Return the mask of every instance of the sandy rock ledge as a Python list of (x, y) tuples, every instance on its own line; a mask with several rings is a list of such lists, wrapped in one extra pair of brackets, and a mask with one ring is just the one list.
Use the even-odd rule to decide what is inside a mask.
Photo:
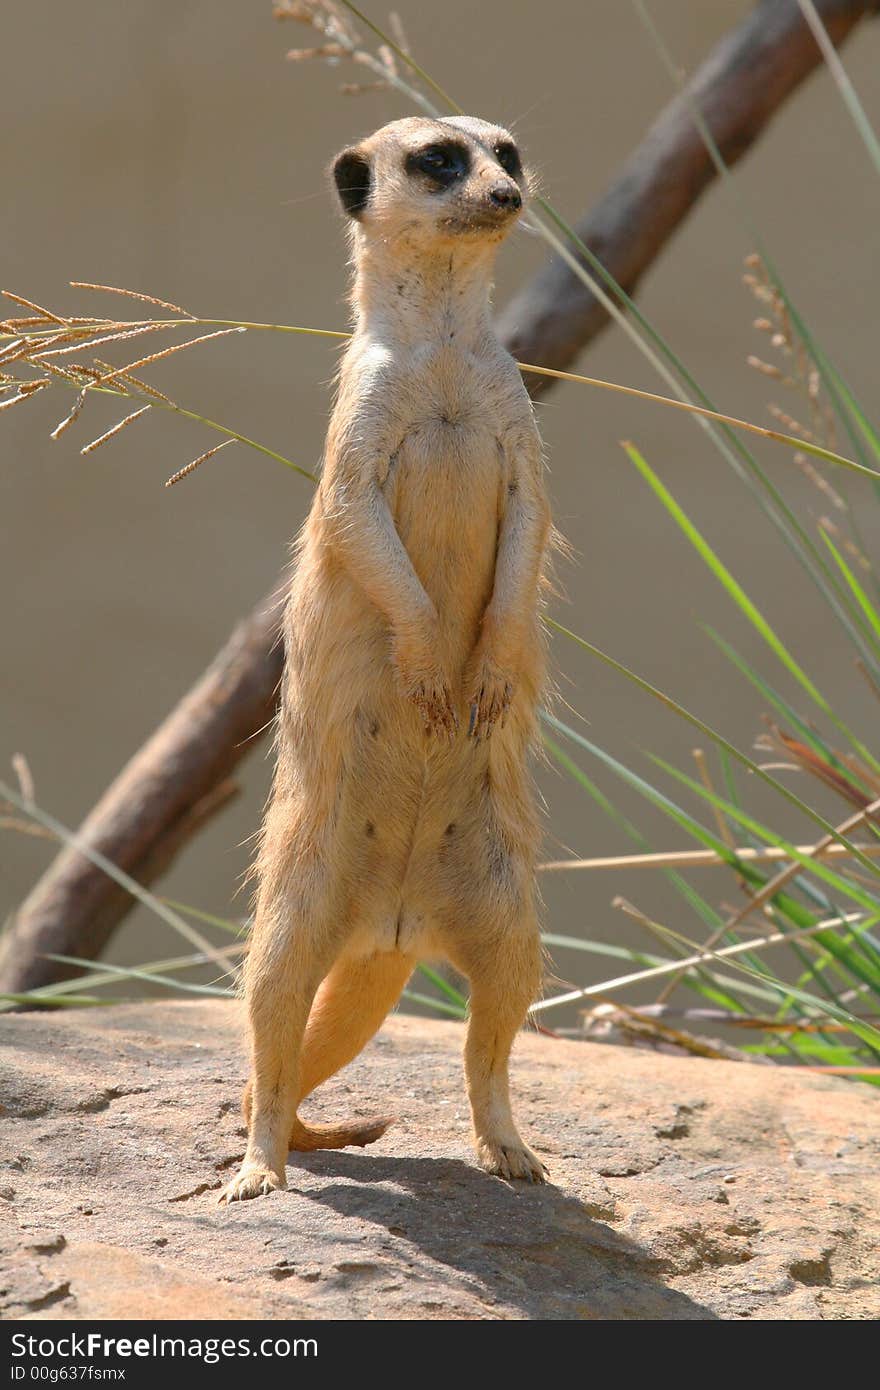
[(873, 1318), (880, 1315), (880, 1105), (874, 1088), (787, 1070), (672, 1057), (523, 1035), (515, 1053), (514, 1084), (522, 1126), (551, 1171), (552, 1185), (534, 1190), (485, 1176), (472, 1165), (457, 1024), (395, 1016), (357, 1062), (322, 1090), (312, 1109), (320, 1117), (398, 1110), (399, 1122), (373, 1149), (291, 1156), (287, 1192), (224, 1210), (216, 1195), (244, 1149), (238, 1102), (245, 1071), (240, 1022), (232, 1004), (187, 1002), (0, 1017), (0, 1311), (5, 1318), (217, 1318), (552, 1319)]

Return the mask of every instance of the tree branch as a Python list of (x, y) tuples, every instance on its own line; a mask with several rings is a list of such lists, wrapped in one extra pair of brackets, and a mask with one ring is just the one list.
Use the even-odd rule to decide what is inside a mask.
[[(147, 884), (166, 869), (186, 842), (225, 801), (230, 775), (272, 718), (281, 669), (278, 629), (282, 585), (239, 626), (207, 671), (113, 783), (83, 825), (79, 834), (140, 881)], [(664, 111), (596, 207), (577, 224), (579, 234), (626, 291), (630, 293), (714, 177), (714, 167), (694, 125), (686, 98), (678, 97)], [(733, 164), (753, 144), (786, 99), (821, 61), (819, 51), (803, 20), (796, 0), (762, 0), (749, 17), (718, 44), (687, 87), (689, 100), (697, 104), (727, 162)], [(0, 944), (0, 990), (19, 993), (76, 972), (44, 959), (46, 952), (95, 958), (132, 905), (131, 899), (78, 852), (64, 848), (29, 895)], [(501, 336), (515, 357), (563, 369), (606, 326), (607, 315), (589, 291), (558, 258), (553, 258), (512, 301), (500, 317)], [(817, 8), (833, 42), (839, 45), (863, 17), (877, 11), (880, 0), (817, 0)], [(550, 379), (532, 379), (533, 390), (550, 385)]]
[[(181, 848), (226, 804), (234, 790), (228, 779), (273, 718), (282, 664), (278, 621), (286, 586), (279, 586), (234, 632), (206, 672), (118, 776), (81, 826), (78, 835), (142, 883), (149, 884), (168, 868)], [(134, 902), (122, 888), (73, 848), (65, 847), (33, 889), (0, 942), (0, 992), (19, 993), (76, 974), (78, 970), (45, 959), (46, 952), (96, 958)]]
[[(579, 236), (629, 295), (717, 173), (695, 123), (692, 110), (698, 109), (727, 165), (734, 165), (754, 143), (789, 96), (821, 61), (821, 54), (795, 0), (762, 0), (742, 24), (722, 39), (682, 92), (662, 113), (596, 206), (574, 226)], [(498, 320), (503, 338), (515, 358), (563, 370), (607, 323), (607, 313), (585, 284), (556, 256), (510, 302)], [(816, 7), (834, 45), (840, 45), (862, 18), (878, 12), (878, 0), (818, 0)], [(532, 395), (552, 385), (552, 378), (530, 378)]]

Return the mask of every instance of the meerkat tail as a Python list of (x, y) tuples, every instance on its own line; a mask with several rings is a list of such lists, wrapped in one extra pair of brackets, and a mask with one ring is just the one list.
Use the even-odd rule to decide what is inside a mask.
[[(398, 998), (416, 962), (397, 952), (381, 952), (368, 957), (337, 962), (320, 987), (309, 1018), (300, 1059), (301, 1099), (355, 1057), (374, 1034)], [(368, 1145), (381, 1137), (396, 1117), (387, 1115), (341, 1124), (304, 1122), (297, 1114), (289, 1141), (291, 1150), (306, 1151)]]
[(385, 1116), (353, 1121), (346, 1124), (307, 1124), (297, 1116), (289, 1140), (290, 1150), (305, 1152), (321, 1149), (335, 1149), (347, 1147), (364, 1147), (380, 1138), (394, 1121), (396, 1116)]
[(336, 962), (317, 992), (308, 1021), (301, 1052), (299, 1098), (304, 1099), (323, 1082), (356, 1057), (376, 1032), (390, 1010), (397, 1001), (415, 965), (413, 958), (396, 951), (375, 953), (366, 957), (342, 958)]
[[(367, 957), (339, 960), (330, 971), (317, 992), (309, 1017), (301, 1051), (299, 1102), (355, 1057), (372, 1037), (398, 999), (416, 963), (414, 959), (397, 952), (379, 952)], [(290, 1137), (290, 1150), (305, 1151), (367, 1145), (379, 1139), (396, 1117), (389, 1115), (336, 1124), (308, 1123), (296, 1115)], [(243, 1097), (243, 1112), (246, 1123), (250, 1120), (251, 1086), (249, 1081)]]

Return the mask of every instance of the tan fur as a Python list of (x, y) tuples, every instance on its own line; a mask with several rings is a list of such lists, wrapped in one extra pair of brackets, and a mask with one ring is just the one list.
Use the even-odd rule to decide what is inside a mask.
[[(337, 186), (368, 169), (370, 197), (353, 221), (355, 331), (344, 357), (319, 488), (298, 545), (285, 627), (286, 653), (275, 781), (258, 855), (256, 914), (245, 982), (252, 1037), (252, 1085), (246, 1098), (250, 1140), (241, 1171), (222, 1194), (228, 1202), (284, 1186), (287, 1148), (333, 1147), (378, 1138), (388, 1120), (315, 1128), (297, 1117), (299, 1101), (360, 1051), (394, 1003), (418, 959), (447, 959), (471, 981), (471, 1011), (465, 1061), (478, 1157), (490, 1173), (542, 1181), (544, 1167), (519, 1136), (511, 1114), (506, 1074), (511, 1043), (541, 985), (541, 956), (534, 900), (534, 867), (539, 831), (527, 762), (545, 675), (539, 592), (549, 529), (539, 438), (518, 369), (491, 331), (489, 297), (493, 258), (517, 211), (491, 202), (526, 180), (504, 172), (495, 153), (507, 132), (468, 118), (433, 121), (417, 118), (389, 124), (336, 161)], [(406, 155), (451, 138), (466, 145), (469, 167), (454, 186), (439, 188), (407, 168)]]

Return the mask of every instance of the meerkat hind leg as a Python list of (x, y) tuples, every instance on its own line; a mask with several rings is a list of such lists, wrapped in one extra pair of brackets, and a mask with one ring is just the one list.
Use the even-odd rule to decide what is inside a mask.
[(278, 950), (276, 923), (257, 916), (246, 971), (246, 992), (252, 1039), (252, 1064), (247, 1149), (239, 1174), (222, 1190), (219, 1200), (226, 1203), (255, 1197), (286, 1186), (285, 1170), (290, 1132), (298, 1098), (301, 1046), (315, 993), (329, 965), (329, 937), (317, 924), (302, 919), (285, 932), (285, 948)]
[(494, 941), (492, 949), (466, 964), (471, 987), (470, 1014), (465, 1050), (465, 1067), (478, 1162), (486, 1171), (506, 1179), (521, 1179), (537, 1183), (545, 1182), (546, 1167), (520, 1136), (512, 1114), (509, 1092), (508, 1061), (514, 1038), (540, 989), (541, 961), (537, 925), (517, 926)]
[[(298, 1103), (355, 1058), (376, 1032), (399, 997), (416, 963), (414, 959), (392, 950), (367, 956), (337, 960), (317, 991), (307, 1023), (300, 1056)], [(296, 1151), (366, 1146), (381, 1137), (395, 1118), (393, 1114), (337, 1123), (305, 1122), (295, 1114), (289, 1140), (289, 1149)], [(250, 1121), (251, 1085), (249, 1081), (242, 1103), (246, 1122)]]

